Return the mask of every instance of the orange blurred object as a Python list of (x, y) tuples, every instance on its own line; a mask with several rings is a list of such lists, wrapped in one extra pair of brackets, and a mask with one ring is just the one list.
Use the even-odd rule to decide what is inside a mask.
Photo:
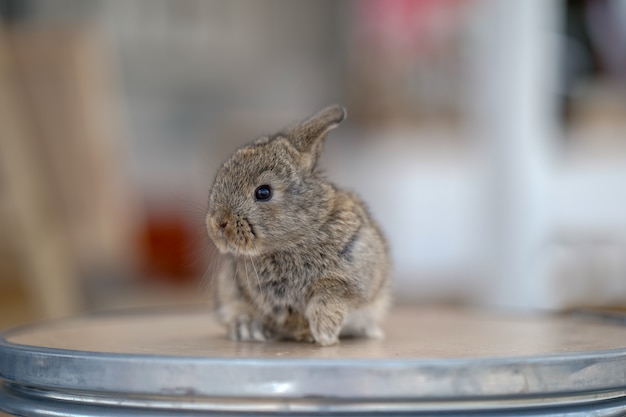
[(163, 282), (184, 285), (197, 281), (197, 277), (202, 276), (201, 263), (196, 259), (200, 254), (197, 230), (185, 218), (175, 213), (166, 212), (162, 213), (147, 213), (145, 224), (141, 232), (141, 248), (144, 277)]

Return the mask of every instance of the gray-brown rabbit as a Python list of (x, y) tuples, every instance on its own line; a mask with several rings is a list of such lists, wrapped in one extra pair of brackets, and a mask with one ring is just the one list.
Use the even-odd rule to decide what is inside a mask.
[(266, 340), (287, 338), (316, 342), (325, 346), (337, 343), (339, 336), (381, 337), (380, 323), (389, 301), (390, 265), (387, 244), (380, 230), (363, 203), (355, 194), (340, 189), (326, 180), (317, 167), (326, 134), (346, 118), (345, 108), (330, 105), (301, 123), (272, 135), (262, 137), (239, 149), (219, 169), (209, 196), (209, 209), (206, 219), (208, 234), (227, 259), (217, 276), (216, 303), (219, 317), (229, 329), (231, 338), (235, 340)]

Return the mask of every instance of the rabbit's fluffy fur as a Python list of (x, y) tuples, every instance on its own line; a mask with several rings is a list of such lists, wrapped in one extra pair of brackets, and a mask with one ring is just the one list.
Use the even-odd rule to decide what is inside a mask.
[[(381, 337), (380, 323), (389, 301), (390, 265), (387, 245), (382, 233), (363, 203), (355, 194), (340, 189), (325, 179), (317, 165), (327, 133), (346, 118), (345, 108), (331, 105), (298, 124), (275, 134), (262, 137), (238, 150), (219, 169), (210, 194), (206, 223), (209, 235), (227, 259), (217, 276), (216, 301), (219, 317), (229, 329), (231, 338), (235, 340), (252, 340), (293, 339), (332, 345), (338, 342), (339, 336)], [(259, 187), (265, 188), (265, 194), (257, 194)]]

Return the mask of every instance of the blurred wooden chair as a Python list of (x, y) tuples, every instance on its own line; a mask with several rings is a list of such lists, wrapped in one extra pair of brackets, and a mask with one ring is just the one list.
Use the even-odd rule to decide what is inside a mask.
[(0, 196), (4, 201), (5, 221), (0, 240), (14, 247), (42, 316), (51, 317), (71, 314), (85, 307), (84, 277), (91, 270), (132, 261), (133, 247), (133, 204), (132, 192), (124, 170), (124, 158), (120, 141), (119, 126), (113, 114), (111, 64), (105, 57), (103, 46), (94, 35), (81, 29), (66, 31), (18, 28), (2, 30), (0, 26), (0, 158)]

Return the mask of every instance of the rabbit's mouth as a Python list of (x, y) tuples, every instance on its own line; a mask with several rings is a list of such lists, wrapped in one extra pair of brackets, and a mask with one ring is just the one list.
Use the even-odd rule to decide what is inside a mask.
[(243, 246), (239, 244), (235, 243), (228, 239), (222, 239), (220, 243), (224, 245), (223, 251), (220, 247), (220, 244), (216, 243), (221, 252), (235, 255), (240, 256), (255, 256), (259, 255), (259, 250), (254, 247), (254, 245), (249, 245)]

